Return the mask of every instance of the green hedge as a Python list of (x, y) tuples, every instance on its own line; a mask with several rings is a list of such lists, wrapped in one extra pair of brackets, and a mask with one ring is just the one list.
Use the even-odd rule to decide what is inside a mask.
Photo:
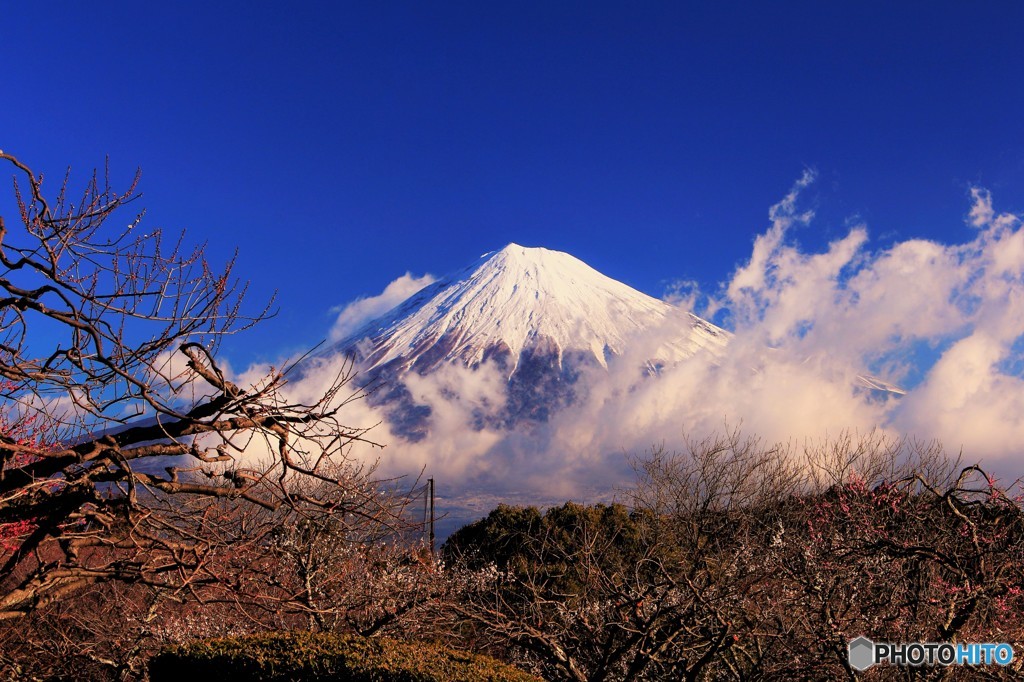
[(319, 634), (297, 631), (233, 638), (204, 640), (167, 649), (153, 657), (149, 664), (151, 682), (197, 682), (202, 679), (221, 682), (392, 682), (540, 682), (537, 678), (488, 657), (454, 650), (438, 645), (345, 635)]

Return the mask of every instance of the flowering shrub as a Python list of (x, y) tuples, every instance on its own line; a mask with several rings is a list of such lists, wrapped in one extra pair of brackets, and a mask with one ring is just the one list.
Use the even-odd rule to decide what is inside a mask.
[[(0, 518), (0, 679), (69, 679), (98, 676), (121, 680), (143, 675), (139, 663), (160, 639), (304, 624), (384, 630), (423, 599), (401, 592), (413, 572), (360, 566), (365, 559), (321, 550), (355, 544), (376, 545), (383, 532), (401, 535), (408, 525), (401, 494), (381, 495), (372, 471), (350, 457), (355, 442), (369, 443), (366, 429), (348, 426), (343, 407), (363, 394), (349, 387), (351, 364), (332, 368), (321, 393), (295, 402), (285, 389), (287, 367), (238, 384), (217, 360), (221, 341), (263, 320), (270, 307), (250, 309), (244, 299), (246, 284), (235, 277), (231, 260), (221, 266), (208, 262), (201, 244), (191, 249), (183, 235), (169, 238), (160, 228), (141, 228), (142, 213), (123, 217), (122, 210), (137, 199), (136, 179), (122, 192), (111, 187), (109, 173), (95, 172), (76, 193), (70, 170), (51, 195), (41, 176), (8, 152), (0, 151), (0, 166), (15, 172), (12, 215), (0, 215)], [(274, 533), (283, 524), (332, 517), (338, 520), (323, 539), (290, 552)], [(381, 606), (370, 591), (375, 584), (389, 591), (390, 600)], [(373, 584), (358, 583), (360, 573), (380, 578)]]
[[(641, 476), (631, 509), (569, 504), (545, 511), (505, 507), (456, 533), (444, 548), (452, 588), (448, 630), (466, 643), (486, 647), (549, 679), (579, 682), (680, 679), (881, 679), (895, 670), (880, 668), (863, 675), (848, 667), (847, 642), (863, 634), (877, 641), (1004, 641), (1024, 648), (1024, 516), (1016, 485), (1005, 486), (977, 466), (962, 467), (936, 447), (870, 436), (860, 440), (845, 437), (798, 453), (735, 438), (706, 441), (677, 456), (657, 451), (639, 465)], [(975, 679), (977, 669), (914, 670), (921, 679)], [(990, 679), (1020, 679), (1018, 666), (984, 671)]]
[[(39, 426), (42, 417), (37, 413), (20, 416), (10, 409), (0, 409), (0, 439), (6, 444), (0, 469), (0, 480), (8, 472), (31, 464), (39, 460), (36, 452), (43, 449), (48, 445), (47, 430)], [(17, 552), (26, 538), (39, 527), (34, 516), (4, 522), (0, 520), (0, 561), (4, 561), (8, 556)], [(0, 395), (15, 388), (11, 381), (0, 382)], [(16, 507), (19, 495), (16, 491), (7, 502)], [(58, 481), (53, 481), (46, 484), (49, 489), (54, 490), (63, 484)]]

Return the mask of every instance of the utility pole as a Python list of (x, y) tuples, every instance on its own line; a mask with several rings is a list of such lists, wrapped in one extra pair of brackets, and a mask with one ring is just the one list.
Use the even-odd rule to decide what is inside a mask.
[(429, 487), (429, 537), (431, 552), (432, 556), (435, 551), (435, 529), (434, 525), (435, 519), (435, 509), (434, 505), (435, 499), (435, 487), (434, 478), (432, 477), (428, 479)]

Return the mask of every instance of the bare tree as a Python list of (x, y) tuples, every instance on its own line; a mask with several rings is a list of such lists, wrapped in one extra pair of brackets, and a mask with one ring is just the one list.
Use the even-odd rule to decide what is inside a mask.
[(1024, 552), (1020, 542), (1024, 521), (1018, 484), (1002, 485), (977, 466), (963, 466), (934, 443), (916, 443), (879, 434), (845, 434), (821, 443), (771, 445), (733, 433), (690, 443), (682, 453), (657, 449), (639, 461), (631, 508), (567, 505), (546, 511), (504, 508), (453, 535), (444, 549), (453, 592), (440, 619), (448, 633), (529, 667), (548, 679), (595, 682), (600, 680), (905, 679), (1018, 679), (1021, 668), (878, 667), (862, 674), (847, 664), (847, 643), (862, 634), (878, 641), (1005, 641), (1019, 647), (1024, 641)]
[[(215, 359), (221, 340), (260, 321), (268, 309), (246, 316), (241, 303), (246, 288), (232, 274), (232, 262), (218, 270), (205, 260), (202, 246), (186, 252), (183, 238), (169, 240), (158, 230), (143, 228), (141, 212), (126, 222), (120, 214), (136, 200), (136, 179), (123, 193), (111, 189), (108, 174), (93, 176), (79, 196), (70, 194), (70, 171), (52, 200), (44, 196), (43, 179), (15, 157), (0, 151), (0, 159), (13, 167), (17, 221), (0, 220), (0, 408), (5, 426), (0, 443), (0, 620), (22, 617), (85, 587), (114, 581), (141, 585), (181, 600), (209, 585), (240, 585), (231, 568), (232, 547), (256, 550), (262, 534), (249, 532), (256, 520), (237, 517), (235, 509), (290, 510), (298, 515), (358, 513), (384, 525), (400, 522), (389, 506), (366, 494), (367, 471), (350, 478), (343, 464), (349, 445), (366, 438), (365, 430), (344, 424), (340, 410), (358, 394), (345, 394), (348, 372), (344, 367), (320, 397), (304, 405), (286, 398), (284, 371), (273, 372), (250, 387), (233, 383)], [(298, 485), (301, 480), (318, 481), (318, 486)]]
[[(639, 480), (630, 507), (564, 505), (524, 523), (514, 521), (518, 513), (509, 509), (454, 535), (445, 548), (460, 587), (449, 610), (483, 641), (521, 653), (547, 679), (595, 682), (605, 680), (702, 679), (737, 647), (739, 634), (761, 625), (766, 616), (749, 597), (768, 578), (771, 568), (762, 562), (753, 540), (765, 535), (764, 519), (756, 511), (776, 504), (794, 491), (792, 473), (785, 460), (765, 451), (758, 441), (731, 436), (691, 443), (685, 457), (658, 450), (637, 464)], [(479, 545), (493, 564), (472, 557)]]

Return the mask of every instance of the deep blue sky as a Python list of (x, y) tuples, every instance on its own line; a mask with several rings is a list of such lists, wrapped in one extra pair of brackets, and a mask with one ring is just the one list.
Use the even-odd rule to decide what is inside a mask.
[(69, 165), (84, 173), (109, 155), (116, 177), (126, 178), (140, 165), (149, 222), (207, 241), (215, 261), (241, 248), (239, 274), (252, 281), (254, 303), (278, 289), (280, 316), (234, 344), (230, 353), (241, 362), (315, 343), (328, 333), (331, 307), (377, 292), (403, 272), (443, 274), (511, 241), (569, 251), (607, 274), (656, 296), (674, 279), (695, 279), (708, 288), (729, 277), (767, 223), (767, 211), (809, 166), (820, 178), (805, 199), (820, 217), (796, 237), (813, 250), (844, 233), (849, 218), (865, 219), (877, 244), (921, 236), (948, 242), (966, 241), (969, 186), (991, 188), (998, 210), (1024, 211), (1024, 2), (709, 2), (698, 3), (278, 2), (9, 2), (0, 9), (3, 59), (0, 147), (53, 177)]

